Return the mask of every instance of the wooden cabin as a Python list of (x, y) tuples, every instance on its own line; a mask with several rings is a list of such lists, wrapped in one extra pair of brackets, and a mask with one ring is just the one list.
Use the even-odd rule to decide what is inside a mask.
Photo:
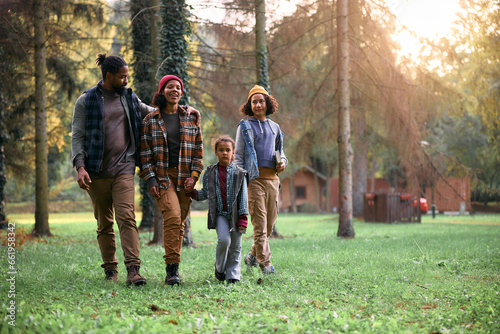
[[(291, 192), (291, 187), (294, 187), (296, 196), (295, 200), (297, 212), (318, 212), (318, 210), (322, 212), (326, 211), (326, 190), (327, 178), (320, 173), (315, 172), (310, 166), (303, 166), (293, 176), (293, 180), (289, 177), (284, 178), (281, 182), (280, 202), (279, 205), (281, 212), (293, 212), (291, 199), (293, 195)], [(316, 176), (317, 182), (314, 180)]]

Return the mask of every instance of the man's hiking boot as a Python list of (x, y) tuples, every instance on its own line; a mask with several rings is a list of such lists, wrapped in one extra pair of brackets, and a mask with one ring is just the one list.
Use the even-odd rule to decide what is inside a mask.
[(180, 281), (178, 271), (179, 263), (171, 263), (167, 265), (166, 269), (166, 273), (165, 284), (170, 285), (180, 284)]
[(256, 267), (258, 266), (258, 262), (256, 257), (251, 255), (251, 252), (250, 252), (244, 257), (244, 261), (247, 266), (247, 269), (250, 270), (253, 268), (251, 267)]
[(225, 279), (225, 275), (224, 273), (220, 273), (218, 272), (215, 264), (214, 263), (215, 271), (215, 278), (219, 281), (224, 281)]
[(133, 284), (137, 286), (141, 285), (146, 284), (146, 278), (142, 277), (139, 273), (140, 268), (141, 267), (132, 265), (132, 266), (127, 267), (127, 271), (128, 273), (126, 282), (127, 286), (129, 286)]
[(118, 283), (119, 280), (118, 275), (118, 271), (114, 270), (106, 270), (105, 273), (107, 282), (111, 282)]
[(235, 284), (239, 282), (239, 280), (237, 279), (228, 279), (227, 282), (229, 284)]

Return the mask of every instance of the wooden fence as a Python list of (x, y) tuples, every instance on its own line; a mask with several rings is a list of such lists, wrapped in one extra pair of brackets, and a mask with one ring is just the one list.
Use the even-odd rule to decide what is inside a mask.
[(417, 196), (405, 193), (390, 193), (380, 192), (378, 193), (364, 193), (363, 216), (365, 222), (375, 222), (394, 223), (398, 222), (409, 223), (421, 223), (420, 198)]

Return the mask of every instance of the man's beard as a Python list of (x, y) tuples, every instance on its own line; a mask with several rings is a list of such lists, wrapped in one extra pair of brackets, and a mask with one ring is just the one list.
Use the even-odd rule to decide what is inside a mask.
[(116, 93), (120, 95), (123, 95), (125, 93), (126, 87), (127, 86), (116, 86), (116, 87), (114, 86), (113, 88)]

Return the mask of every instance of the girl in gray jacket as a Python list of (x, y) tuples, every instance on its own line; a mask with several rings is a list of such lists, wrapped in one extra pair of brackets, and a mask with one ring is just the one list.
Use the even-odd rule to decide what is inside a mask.
[(206, 168), (203, 179), (203, 189), (199, 191), (193, 190), (190, 194), (191, 198), (200, 201), (209, 198), (208, 229), (216, 229), (218, 237), (215, 266), (215, 277), (220, 281), (227, 280), (228, 283), (237, 283), (241, 277), (241, 253), (242, 233), (246, 233), (248, 208), (247, 181), (247, 172), (233, 163), (235, 148), (235, 141), (230, 136), (220, 136), (215, 143), (215, 153), (219, 162)]

